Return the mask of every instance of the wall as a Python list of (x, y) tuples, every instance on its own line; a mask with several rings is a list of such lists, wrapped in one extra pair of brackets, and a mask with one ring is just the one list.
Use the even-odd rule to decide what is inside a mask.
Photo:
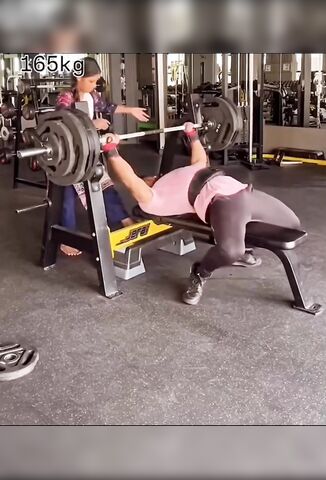
[[(266, 65), (269, 65), (271, 70), (269, 71), (265, 71), (265, 78), (267, 82), (272, 81), (280, 82), (280, 75), (282, 81), (290, 81), (296, 79), (296, 67), (297, 67), (295, 54), (283, 54), (280, 58), (280, 54), (267, 54), (266, 59)], [(291, 67), (289, 71), (283, 69), (285, 63)], [(279, 64), (281, 60), (281, 65)]]
[(317, 150), (321, 150), (326, 152), (326, 133), (325, 129), (293, 127), (283, 127), (271, 125), (264, 125), (264, 152), (267, 153), (271, 152), (274, 148), (282, 147)]

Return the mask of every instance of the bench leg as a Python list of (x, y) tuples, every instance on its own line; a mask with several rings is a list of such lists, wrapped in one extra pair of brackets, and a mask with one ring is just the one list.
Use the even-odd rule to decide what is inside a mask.
[(293, 250), (272, 250), (274, 254), (276, 254), (281, 261), (283, 265), (291, 288), (294, 298), (293, 308), (303, 311), (310, 314), (315, 315), (322, 312), (322, 307), (320, 304), (316, 303), (309, 305), (307, 303), (304, 299), (302, 292), (302, 280), (299, 274), (298, 275), (299, 265), (296, 259), (296, 255)]

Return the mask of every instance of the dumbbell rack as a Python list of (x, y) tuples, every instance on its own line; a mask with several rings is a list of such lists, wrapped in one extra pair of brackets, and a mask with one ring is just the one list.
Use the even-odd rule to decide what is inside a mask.
[[(13, 99), (16, 99), (18, 93), (14, 90), (1, 89), (1, 110), (0, 121), (1, 129), (0, 133), (1, 149), (0, 153), (1, 159), (1, 163), (6, 164), (11, 163), (13, 146), (12, 142), (14, 133), (13, 127), (16, 127), (15, 123), (15, 119), (10, 116), (5, 115), (3, 111), (2, 112), (2, 107), (10, 102), (13, 104)], [(6, 134), (7, 138), (5, 136), (4, 129), (6, 130)], [(3, 99), (6, 98), (6, 101)], [(10, 122), (10, 124), (7, 123)]]
[(18, 187), (18, 184), (21, 184), (31, 186), (38, 188), (45, 189), (46, 187), (46, 182), (35, 181), (20, 177), (20, 161), (17, 155), (17, 151), (20, 149), (20, 145), (22, 142), (22, 115), (21, 106), (23, 98), (23, 95), (18, 92), (17, 97), (17, 109), (16, 126), (17, 126), (15, 142), (14, 162), (13, 175), (13, 187), (14, 189)]

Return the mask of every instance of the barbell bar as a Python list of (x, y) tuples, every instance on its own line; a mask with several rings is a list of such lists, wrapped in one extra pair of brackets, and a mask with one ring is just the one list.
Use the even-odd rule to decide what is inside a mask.
[(15, 211), (17, 214), (28, 213), (35, 210), (51, 206), (51, 202), (50, 200), (46, 198), (42, 203), (27, 207), (20, 209), (16, 209)]
[(37, 108), (36, 108), (31, 104), (26, 104), (22, 106), (22, 117), (27, 121), (35, 119), (36, 113), (44, 113), (55, 110), (55, 106), (41, 106)]
[[(98, 163), (100, 154), (106, 144), (112, 142), (112, 133), (99, 136), (97, 131), (92, 121), (86, 113), (79, 110), (62, 109), (40, 115), (38, 126), (31, 138), (29, 148), (17, 151), (17, 157), (22, 158), (36, 157), (41, 167), (45, 172), (49, 180), (57, 185), (66, 186), (92, 179)], [(213, 151), (220, 151), (234, 145), (243, 127), (241, 114), (230, 100), (220, 97), (215, 100), (213, 107), (198, 106), (196, 116), (197, 120), (195, 125), (207, 147), (211, 146)], [(124, 140), (162, 133), (180, 132), (185, 130), (184, 125), (131, 133), (120, 135), (120, 139)]]
[(17, 151), (17, 156), (19, 159), (23, 159), (32, 157), (37, 156), (46, 155), (51, 158), (52, 153), (52, 149), (49, 147), (37, 147), (35, 148), (29, 148)]
[[(179, 126), (169, 127), (158, 129), (143, 131), (136, 132), (124, 134), (118, 134), (120, 140), (128, 140), (134, 138), (164, 133), (168, 133), (180, 131), (184, 131), (186, 126), (181, 125)], [(112, 136), (112, 133), (108, 133), (100, 136), (100, 141), (101, 145), (106, 144), (108, 139)], [(202, 124), (194, 124), (194, 128), (200, 130), (205, 130), (205, 126)]]
[[(180, 126), (170, 127), (159, 129), (131, 133), (119, 135), (120, 140), (126, 140), (134, 138), (146, 136), (163, 133), (169, 133), (177, 131), (184, 131), (186, 126), (182, 125)], [(51, 147), (43, 146), (45, 147), (33, 148), (28, 148), (17, 152), (18, 158), (22, 159), (29, 158), (33, 156), (47, 155), (51, 158), (52, 152)], [(108, 133), (110, 134), (105, 134), (99, 137), (101, 145), (105, 145), (112, 135), (112, 133)], [(199, 124), (194, 124), (194, 128), (199, 130), (204, 129), (203, 125)]]

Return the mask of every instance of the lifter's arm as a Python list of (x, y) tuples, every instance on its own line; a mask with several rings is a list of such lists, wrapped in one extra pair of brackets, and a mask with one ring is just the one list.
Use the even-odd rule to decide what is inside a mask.
[(198, 164), (202, 164), (203, 167), (206, 167), (208, 163), (207, 155), (201, 143), (196, 129), (193, 128), (193, 123), (187, 122), (185, 125), (185, 133), (190, 141), (191, 143), (191, 165)]
[(111, 143), (104, 147), (103, 150), (106, 158), (116, 178), (125, 186), (138, 203), (148, 203), (152, 198), (153, 194), (151, 189), (142, 179), (137, 176), (132, 168), (119, 154), (117, 150), (117, 146), (119, 142), (119, 136), (112, 134), (111, 139)]

